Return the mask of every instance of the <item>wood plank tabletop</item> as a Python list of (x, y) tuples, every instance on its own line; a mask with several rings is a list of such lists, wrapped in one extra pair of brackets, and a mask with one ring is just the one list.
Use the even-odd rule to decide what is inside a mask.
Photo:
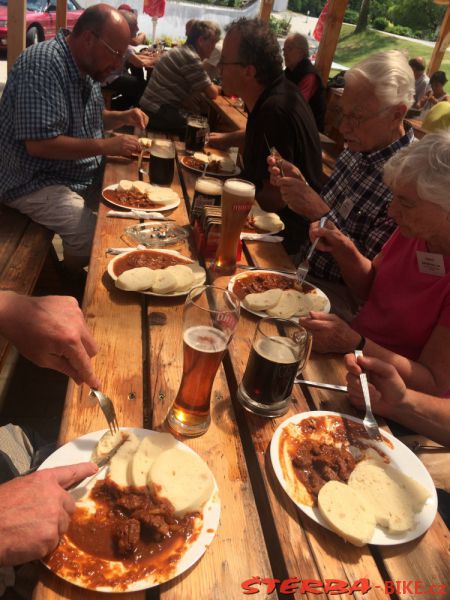
[[(292, 403), (287, 414), (278, 419), (261, 418), (245, 411), (237, 400), (236, 391), (247, 362), (257, 318), (242, 310), (238, 327), (214, 382), (212, 397), (212, 421), (209, 430), (200, 438), (182, 440), (197, 452), (210, 467), (218, 483), (221, 506), (220, 526), (213, 541), (200, 561), (181, 576), (147, 592), (146, 598), (168, 600), (233, 600), (243, 596), (242, 582), (253, 578), (266, 580), (255, 587), (260, 593), (256, 597), (275, 598), (278, 592), (269, 593), (268, 580), (294, 578), (319, 582), (331, 579), (352, 583), (362, 579), (371, 583), (369, 592), (357, 591), (351, 596), (357, 600), (377, 600), (388, 597), (383, 589), (385, 580), (419, 580), (435, 584), (450, 582), (448, 531), (439, 516), (425, 535), (411, 543), (389, 547), (354, 547), (314, 522), (301, 512), (282, 489), (274, 474), (269, 455), (270, 442), (277, 426), (286, 418), (299, 412), (324, 409), (354, 414), (346, 395), (299, 385), (294, 386)], [(107, 218), (108, 207), (101, 204), (83, 308), (99, 347), (94, 366), (104, 385), (104, 391), (113, 398), (121, 425), (165, 430), (165, 417), (179, 386), (182, 370), (182, 315), (184, 299), (144, 296), (117, 290), (105, 272), (110, 257), (105, 254), (107, 246), (120, 246), (123, 229), (133, 221)], [(59, 442), (63, 443), (87, 432), (105, 427), (102, 415), (84, 387), (72, 385), (68, 390)], [(32, 596), (34, 600), (107, 598), (112, 596), (78, 589), (43, 569), (40, 581)], [(342, 357), (335, 355), (313, 355), (302, 373), (306, 379), (345, 384), (345, 372)], [(246, 241), (242, 260), (261, 266), (293, 267), (281, 245)], [(105, 176), (105, 186), (122, 178), (135, 179), (135, 161), (109, 161)], [(172, 188), (191, 202), (196, 175), (179, 165)], [(312, 587), (303, 593), (299, 585), (292, 595), (278, 594), (278, 598), (319, 599), (347, 598), (348, 594), (330, 594)], [(171, 214), (181, 226), (189, 222), (184, 202)], [(225, 287), (229, 277), (217, 277), (209, 273), (209, 281)], [(122, 595), (127, 600), (144, 599), (144, 592)], [(417, 597), (409, 591), (391, 598), (412, 600)], [(195, 257), (195, 250), (187, 243), (181, 252)], [(137, 396), (133, 401), (129, 399), (130, 390)], [(166, 318), (154, 320), (155, 313)]]

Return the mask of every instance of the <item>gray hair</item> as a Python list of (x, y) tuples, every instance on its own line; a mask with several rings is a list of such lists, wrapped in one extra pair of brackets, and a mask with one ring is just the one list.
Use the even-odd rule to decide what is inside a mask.
[(370, 84), (373, 88), (375, 95), (384, 106), (394, 106), (400, 104), (404, 104), (407, 108), (411, 107), (414, 101), (415, 85), (414, 75), (406, 57), (401, 51), (394, 50), (377, 53), (358, 63), (346, 72), (344, 77), (346, 81), (362, 78)]
[(195, 46), (199, 38), (204, 38), (209, 40), (213, 38), (217, 41), (219, 41), (221, 33), (220, 27), (217, 23), (210, 21), (205, 21), (195, 20), (190, 26), (187, 36), (186, 44), (190, 45)]
[(297, 32), (296, 33), (290, 34), (286, 39), (286, 40), (290, 40), (294, 42), (294, 43), (299, 49), (303, 51), (306, 57), (309, 57), (309, 46), (307, 38), (303, 35)]
[(397, 185), (403, 185), (411, 183), (415, 184), (419, 198), (437, 204), (450, 213), (450, 129), (438, 133), (427, 134), (422, 140), (400, 150), (384, 164), (384, 182), (391, 188)]

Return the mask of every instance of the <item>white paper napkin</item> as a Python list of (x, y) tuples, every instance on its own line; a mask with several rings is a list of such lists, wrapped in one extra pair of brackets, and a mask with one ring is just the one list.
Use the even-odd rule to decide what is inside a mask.
[(272, 235), (266, 235), (247, 233), (242, 233), (241, 236), (241, 240), (253, 241), (268, 242), (280, 242), (284, 239), (280, 236)]

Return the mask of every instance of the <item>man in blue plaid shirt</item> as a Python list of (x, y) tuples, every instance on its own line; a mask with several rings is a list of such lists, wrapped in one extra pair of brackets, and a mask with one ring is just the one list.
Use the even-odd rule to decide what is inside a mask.
[(130, 134), (104, 138), (104, 130), (127, 125), (145, 128), (149, 118), (139, 109), (117, 112), (104, 110), (100, 82), (121, 65), (130, 40), (130, 30), (127, 22), (121, 14), (108, 5), (100, 4), (86, 10), (78, 20), (72, 33), (62, 29), (54, 40), (43, 42), (26, 49), (18, 58), (9, 76), (0, 104), (0, 138), (2, 142), (2, 152), (0, 156), (0, 201), (16, 209), (62, 236), (64, 251), (64, 264), (68, 269), (77, 270), (88, 263), (95, 224), (95, 204), (98, 200), (98, 186), (101, 182), (103, 156), (108, 154), (128, 156), (140, 150), (138, 139)]
[[(413, 101), (414, 89), (414, 76), (405, 56), (397, 51), (388, 51), (372, 55), (346, 72), (344, 92), (341, 101), (340, 130), (348, 146), (339, 156), (334, 171), (319, 195), (306, 182), (299, 170), (284, 159), (282, 165), (285, 177), (281, 177), (274, 158), (268, 158), (271, 183), (280, 187), (282, 198), (292, 210), (310, 222), (315, 222), (325, 215), (354, 242), (360, 251), (368, 258), (374, 258), (396, 227), (394, 221), (388, 217), (387, 211), (392, 195), (383, 181), (383, 167), (386, 161), (401, 148), (410, 144), (414, 139), (413, 128), (402, 120)], [(316, 251), (311, 258), (308, 279), (330, 296), (334, 312), (349, 318), (357, 306), (357, 299), (351, 298), (341, 279), (339, 268), (329, 253)], [(303, 259), (311, 243), (309, 239), (299, 241), (298, 262)]]

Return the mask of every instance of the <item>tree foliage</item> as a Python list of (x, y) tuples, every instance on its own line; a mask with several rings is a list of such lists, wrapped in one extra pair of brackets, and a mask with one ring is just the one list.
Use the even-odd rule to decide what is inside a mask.
[(441, 5), (434, 4), (432, 0), (397, 0), (388, 8), (388, 17), (395, 25), (399, 25), (409, 27), (413, 30), (435, 30), (441, 24), (446, 7)]

